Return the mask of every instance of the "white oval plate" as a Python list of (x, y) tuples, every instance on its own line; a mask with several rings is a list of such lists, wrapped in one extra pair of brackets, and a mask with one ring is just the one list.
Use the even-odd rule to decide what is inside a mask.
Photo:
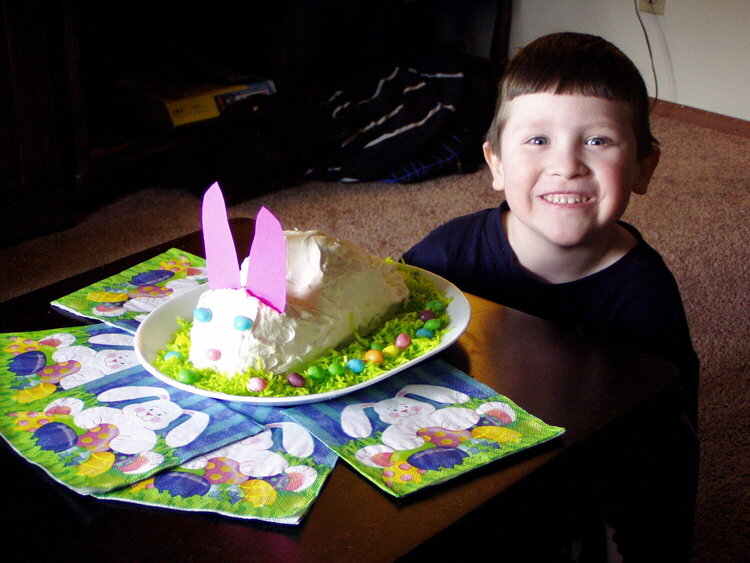
[(457, 287), (443, 278), (425, 270), (409, 266), (405, 266), (418, 271), (429, 280), (451, 300), (447, 308), (450, 320), (447, 330), (438, 346), (418, 357), (398, 367), (383, 373), (369, 380), (344, 388), (321, 393), (297, 396), (267, 397), (233, 395), (201, 389), (178, 381), (159, 371), (152, 363), (159, 351), (165, 349), (172, 336), (178, 329), (178, 317), (190, 320), (200, 295), (208, 289), (208, 284), (204, 284), (189, 291), (174, 297), (151, 312), (137, 329), (135, 337), (135, 352), (140, 362), (147, 371), (159, 379), (170, 385), (189, 392), (222, 400), (235, 401), (258, 405), (279, 406), (288, 406), (323, 401), (344, 395), (375, 384), (440, 352), (455, 342), (467, 328), (470, 320), (471, 310), (467, 299)]

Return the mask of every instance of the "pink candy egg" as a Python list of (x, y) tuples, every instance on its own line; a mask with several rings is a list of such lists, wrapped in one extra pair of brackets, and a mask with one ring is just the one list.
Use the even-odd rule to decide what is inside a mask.
[(248, 380), (247, 387), (248, 391), (258, 392), (262, 391), (267, 387), (267, 383), (264, 378), (258, 377), (253, 377)]
[(411, 340), (410, 336), (406, 333), (401, 333), (396, 337), (395, 344), (397, 348), (403, 349), (407, 348), (410, 344)]

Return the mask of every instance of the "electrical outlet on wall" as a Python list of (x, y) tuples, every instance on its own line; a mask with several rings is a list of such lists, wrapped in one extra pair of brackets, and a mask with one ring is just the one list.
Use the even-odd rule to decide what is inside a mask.
[(650, 13), (658, 15), (663, 15), (665, 7), (665, 0), (638, 0), (638, 10), (645, 13)]

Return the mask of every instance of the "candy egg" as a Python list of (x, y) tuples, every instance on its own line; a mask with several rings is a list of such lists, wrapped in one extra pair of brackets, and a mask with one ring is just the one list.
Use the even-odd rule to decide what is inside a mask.
[(328, 366), (328, 372), (333, 376), (340, 376), (344, 374), (346, 370), (345, 366), (341, 364), (337, 363), (333, 363)]
[(385, 347), (384, 346), (382, 343), (378, 342), (372, 342), (369, 349), (383, 351), (381, 350)]
[(426, 309), (421, 312), (420, 317), (421, 322), (425, 322), (436, 317), (436, 314), (434, 310), (430, 309)]
[(435, 331), (441, 328), (441, 323), (439, 319), (436, 318), (428, 320), (424, 325), (424, 328), (431, 331)]
[(221, 357), (221, 351), (217, 349), (211, 348), (206, 350), (205, 354), (208, 360), (212, 362), (214, 362), (218, 361)]
[(321, 380), (326, 377), (327, 372), (318, 366), (310, 366), (306, 372), (309, 377), (316, 381)]
[(267, 386), (266, 380), (260, 377), (253, 377), (248, 380), (246, 385), (247, 389), (252, 392), (260, 392), (264, 390)]
[(347, 363), (347, 368), (353, 372), (358, 374), (362, 372), (365, 368), (365, 362), (357, 358), (353, 358), (355, 359), (350, 359)]
[(382, 364), (384, 360), (383, 354), (380, 350), (370, 349), (364, 355), (364, 360), (376, 364)]
[(193, 316), (195, 320), (199, 322), (210, 322), (212, 318), (212, 313), (211, 309), (203, 307), (195, 308)]
[(409, 456), (407, 461), (415, 467), (425, 470), (438, 470), (442, 468), (449, 469), (462, 463), (465, 457), (469, 457), (467, 453), (456, 448), (432, 448), (421, 450)]
[(246, 331), (251, 329), (253, 325), (253, 321), (249, 318), (245, 316), (241, 315), (237, 315), (234, 320), (233, 325), (236, 330), (241, 331)]
[(395, 340), (395, 346), (400, 349), (405, 349), (411, 344), (411, 340), (410, 336), (406, 333), (400, 333)]
[(287, 375), (287, 382), (294, 387), (303, 387), (305, 384), (305, 378), (300, 373), (292, 372)]
[(154, 486), (161, 492), (166, 492), (174, 496), (180, 496), (186, 498), (192, 496), (206, 494), (210, 489), (210, 483), (201, 476), (186, 472), (178, 471), (169, 471), (157, 474), (154, 479)]
[(444, 307), (443, 303), (438, 300), (434, 300), (427, 303), (426, 302), (425, 308), (428, 309), (438, 312), (442, 311)]
[(430, 339), (435, 337), (433, 336), (435, 336), (433, 332), (425, 328), (421, 328), (416, 331), (415, 335), (419, 338), (426, 338)]
[(189, 384), (193, 383), (199, 379), (199, 375), (194, 371), (189, 369), (184, 368), (180, 369), (177, 375), (177, 380), (183, 383)]
[(181, 358), (181, 354), (179, 352), (175, 351), (167, 351), (164, 356), (164, 360), (168, 361), (173, 359), (178, 360)]
[(389, 345), (382, 349), (383, 356), (391, 358), (396, 356), (399, 352), (399, 348), (395, 345)]

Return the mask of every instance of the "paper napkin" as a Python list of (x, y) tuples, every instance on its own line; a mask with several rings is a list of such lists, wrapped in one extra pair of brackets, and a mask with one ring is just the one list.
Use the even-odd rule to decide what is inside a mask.
[(431, 360), (415, 366), (371, 387), (333, 400), (285, 409), (286, 415), (306, 428), (379, 488), (397, 497), (443, 482), (491, 462), (552, 439), (562, 434), (565, 429), (549, 425), (525, 411), (509, 399), (440, 360)]
[(41, 467), (54, 479), (81, 493), (103, 492), (125, 486), (262, 431), (263, 426), (219, 401), (174, 388), (156, 379), (138, 365), (133, 352), (132, 335), (105, 324), (0, 336), (0, 434), (19, 453), (31, 462)]
[(213, 512), (235, 517), (289, 524), (298, 524), (315, 501), (336, 462), (337, 456), (301, 426), (285, 418), (282, 409), (270, 407), (260, 407), (239, 403), (224, 403), (231, 408), (265, 426), (260, 433), (192, 459), (178, 467), (158, 474), (127, 488), (95, 496), (103, 499), (118, 500), (190, 511)]
[(129, 269), (56, 300), (51, 303), (54, 307), (81, 317), (97, 320), (125, 330), (134, 334), (138, 326), (148, 313), (172, 297), (185, 292), (206, 281), (205, 259), (177, 249), (171, 249)]

